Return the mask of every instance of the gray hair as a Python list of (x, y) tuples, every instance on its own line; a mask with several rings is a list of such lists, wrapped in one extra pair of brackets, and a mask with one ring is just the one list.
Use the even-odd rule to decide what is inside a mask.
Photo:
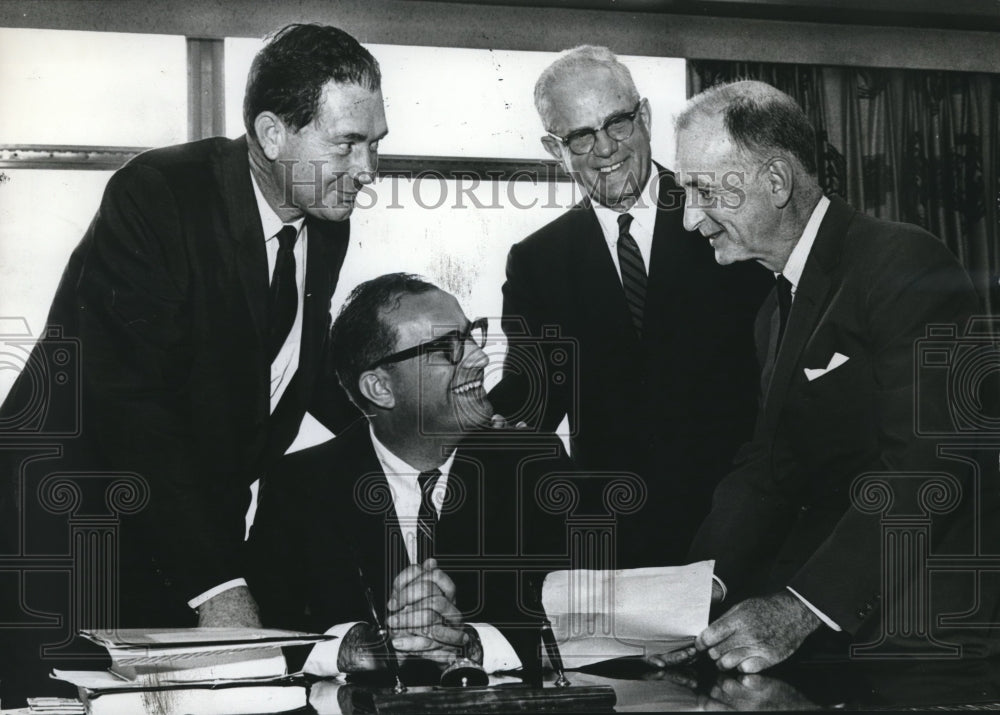
[(763, 160), (776, 150), (790, 153), (810, 176), (817, 176), (815, 130), (802, 110), (792, 97), (765, 82), (745, 80), (715, 86), (693, 97), (674, 121), (677, 132), (687, 129), (696, 117), (713, 117), (721, 115), (724, 128), (738, 149), (750, 158)]
[(608, 69), (613, 75), (628, 91), (633, 102), (638, 102), (640, 98), (628, 67), (621, 63), (613, 53), (606, 47), (590, 45), (583, 45), (565, 51), (541, 73), (535, 85), (534, 92), (534, 101), (536, 109), (547, 131), (552, 129), (549, 125), (552, 108), (551, 90), (565, 75), (575, 70), (597, 66)]

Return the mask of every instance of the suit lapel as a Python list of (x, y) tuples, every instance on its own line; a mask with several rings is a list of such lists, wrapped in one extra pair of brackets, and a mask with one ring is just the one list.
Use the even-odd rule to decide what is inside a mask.
[(765, 399), (765, 412), (772, 423), (777, 419), (785, 400), (802, 352), (818, 326), (822, 312), (827, 303), (833, 282), (832, 277), (840, 259), (847, 225), (854, 211), (839, 199), (833, 199), (821, 224), (808, 258), (793, 301), (781, 348), (776, 360), (769, 390)]
[(447, 493), (436, 529), (435, 538), (435, 551), (443, 555), (472, 554), (482, 554), (482, 534), (480, 528), (479, 511), (485, 506), (480, 503), (484, 465), (479, 452), (459, 449), (452, 465), (447, 484)]
[[(653, 329), (668, 334), (675, 323), (669, 314), (670, 308), (679, 307), (675, 295), (677, 286), (684, 285), (691, 278), (683, 274), (699, 262), (692, 252), (699, 247), (694, 240), (684, 240), (687, 236), (681, 221), (682, 197), (677, 197), (678, 188), (671, 174), (657, 165), (659, 176), (658, 210), (656, 214), (648, 275), (646, 306), (644, 313), (644, 336), (648, 336)], [(676, 210), (671, 208), (676, 200)]]
[[(333, 528), (340, 530), (355, 552), (378, 605), (384, 607), (394, 578), (408, 563), (388, 482), (374, 451), (369, 435), (367, 422), (362, 420), (336, 439), (348, 441), (342, 463), (331, 467), (331, 488), (328, 512), (334, 521)], [(343, 584), (343, 588), (356, 588), (356, 580)]]
[(572, 295), (584, 296), (586, 309), (583, 313), (586, 321), (586, 330), (610, 339), (621, 340), (631, 338), (637, 341), (621, 283), (616, 270), (602, 229), (588, 198), (583, 206), (573, 209), (577, 217), (576, 225), (571, 228), (571, 235), (578, 235), (579, 239), (570, 242), (575, 255), (568, 256), (568, 260), (575, 268), (577, 286)]
[(322, 367), (318, 364), (323, 354), (322, 346), (327, 337), (326, 333), (330, 322), (330, 299), (335, 288), (339, 271), (348, 247), (350, 228), (349, 222), (326, 222), (308, 218), (306, 222), (308, 237), (300, 360), (296, 378), (300, 400), (308, 402), (316, 373)]
[[(234, 245), (238, 272), (259, 342), (262, 347), (267, 315), (267, 295), (269, 279), (263, 231), (251, 181), (246, 137), (233, 141), (226, 149), (221, 165), (222, 192), (226, 215), (230, 229), (230, 238)], [(260, 350), (261, 360), (266, 359)]]

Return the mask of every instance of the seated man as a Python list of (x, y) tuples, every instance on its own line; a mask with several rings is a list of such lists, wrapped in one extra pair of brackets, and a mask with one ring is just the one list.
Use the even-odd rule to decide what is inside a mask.
[[(566, 469), (565, 455), (557, 438), (490, 429), (492, 410), (484, 389), (486, 320), (469, 321), (453, 296), (414, 276), (392, 273), (361, 284), (353, 291), (331, 329), (337, 377), (365, 416), (333, 440), (289, 456), (282, 469), (263, 485), (249, 546), (253, 564), (252, 583), (265, 625), (340, 634), (343, 638), (314, 648), (306, 669), (319, 675), (367, 669), (374, 664), (362, 644), (375, 642), (367, 626), (355, 622), (372, 620), (361, 579), (367, 582), (398, 654), (449, 662), (461, 653), (482, 658), (487, 671), (535, 666), (539, 617), (538, 587), (547, 556), (565, 551), (562, 520), (535, 507), (535, 483), (548, 472)], [(497, 624), (504, 636), (491, 626), (467, 627), (471, 617)], [(524, 556), (531, 556), (534, 573), (522, 567)]]

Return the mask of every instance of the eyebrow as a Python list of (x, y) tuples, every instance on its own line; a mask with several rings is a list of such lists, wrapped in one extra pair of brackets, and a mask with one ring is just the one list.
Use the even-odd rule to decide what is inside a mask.
[(333, 143), (346, 142), (344, 141), (354, 142), (379, 141), (385, 137), (388, 133), (388, 129), (378, 135), (370, 138), (368, 135), (358, 132), (352, 132), (336, 135), (332, 140)]
[(593, 132), (603, 127), (605, 123), (616, 117), (633, 113), (631, 109), (626, 109), (613, 112), (600, 121), (596, 129), (591, 126), (584, 126), (573, 129), (567, 132), (565, 136), (568, 137), (579, 132)]

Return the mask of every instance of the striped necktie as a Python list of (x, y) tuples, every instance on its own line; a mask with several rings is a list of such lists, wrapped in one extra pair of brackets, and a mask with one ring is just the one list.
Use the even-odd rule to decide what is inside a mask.
[(270, 291), (268, 350), (269, 364), (274, 361), (288, 337), (294, 323), (298, 307), (298, 291), (296, 281), (296, 263), (293, 251), (297, 236), (297, 232), (294, 226), (284, 225), (277, 235), (279, 245)]
[(617, 246), (622, 282), (626, 300), (638, 336), (642, 338), (644, 307), (646, 297), (647, 279), (646, 269), (640, 252), (636, 242), (629, 232), (629, 228), (633, 218), (629, 213), (623, 213), (618, 217), (619, 231)]
[(433, 545), (434, 527), (438, 517), (437, 512), (432, 502), (432, 493), (442, 473), (437, 468), (420, 473), (417, 478), (421, 494), (421, 501), (417, 519), (416, 544), (417, 563), (421, 564), (434, 553)]

